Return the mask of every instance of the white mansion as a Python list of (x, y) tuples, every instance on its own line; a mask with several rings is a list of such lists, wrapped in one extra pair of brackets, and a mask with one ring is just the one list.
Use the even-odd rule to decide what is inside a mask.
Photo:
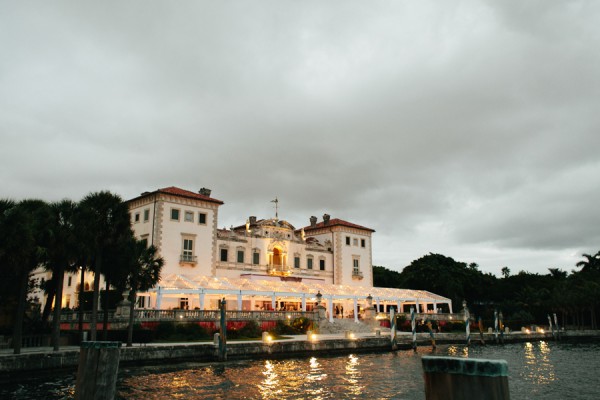
[[(331, 319), (335, 316), (354, 317), (357, 321), (360, 310), (366, 303), (367, 296), (371, 295), (378, 308), (403, 310), (409, 306), (419, 305), (421, 310), (436, 310), (443, 302), (452, 310), (451, 300), (425, 291), (373, 287), (372, 248), (373, 229), (324, 215), (321, 221), (310, 216), (310, 224), (298, 229), (288, 222), (277, 218), (261, 219), (251, 216), (241, 225), (227, 229), (218, 229), (218, 213), (224, 202), (211, 197), (211, 191), (203, 188), (197, 193), (174, 187), (169, 187), (146, 193), (128, 201), (133, 231), (137, 237), (156, 247), (165, 262), (159, 284), (148, 292), (139, 294), (137, 307), (163, 309), (175, 308), (194, 309), (216, 309), (218, 300), (224, 297), (228, 302), (228, 309), (251, 310), (311, 310), (319, 291)], [(69, 275), (65, 281), (63, 307), (75, 306), (79, 287), (77, 275)], [(85, 290), (89, 290), (93, 277), (91, 273), (85, 276)]]

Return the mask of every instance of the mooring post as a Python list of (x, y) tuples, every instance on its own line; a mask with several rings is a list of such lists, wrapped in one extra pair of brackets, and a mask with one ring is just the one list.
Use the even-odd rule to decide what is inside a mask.
[(396, 321), (395, 310), (394, 308), (390, 308), (390, 326), (391, 324), (390, 331), (390, 338), (392, 349), (392, 350), (396, 350), (397, 349), (396, 336)]
[(430, 336), (431, 343), (432, 347), (432, 349), (435, 349), (436, 347), (435, 338), (434, 333), (432, 327), (432, 322), (428, 319), (426, 323)]
[(478, 319), (478, 326), (480, 334), (480, 343), (483, 345), (485, 345), (484, 334), (483, 330), (484, 332), (483, 322), (481, 316), (479, 316)]
[(503, 314), (501, 310), (498, 315), (499, 321), (500, 339), (500, 341), (503, 345), (504, 343), (504, 331)]
[(416, 319), (415, 310), (412, 306), (410, 310), (411, 318), (412, 338), (413, 350), (416, 351), (417, 349), (417, 345), (416, 326)]
[(227, 331), (226, 327), (227, 327), (226, 315), (227, 303), (224, 297), (219, 303), (220, 315), (220, 325), (219, 348), (219, 361), (227, 361)]
[(468, 309), (466, 300), (463, 300), (463, 306), (464, 316), (466, 335), (466, 346), (470, 346), (470, 314)]
[(499, 340), (498, 337), (499, 330), (498, 311), (496, 310), (494, 310), (494, 332), (495, 340), (496, 344), (497, 344)]
[(559, 327), (556, 313), (553, 313), (555, 325), (556, 326), (557, 338), (559, 341), (560, 339), (560, 329)]
[(557, 339), (555, 337), (554, 327), (552, 323), (552, 318), (551, 320), (550, 314), (547, 314), (547, 318), (549, 323), (549, 328), (551, 332), (553, 339)]
[(120, 357), (120, 342), (99, 342), (83, 342), (80, 347), (79, 363), (76, 381), (75, 396), (75, 400), (111, 400), (115, 398), (117, 377)]
[(425, 395), (427, 400), (444, 400), (448, 399), (459, 400), (485, 399), (500, 400), (509, 400), (508, 375), (508, 363), (503, 360), (485, 360), (450, 357), (422, 356), (422, 360), (425, 382)]

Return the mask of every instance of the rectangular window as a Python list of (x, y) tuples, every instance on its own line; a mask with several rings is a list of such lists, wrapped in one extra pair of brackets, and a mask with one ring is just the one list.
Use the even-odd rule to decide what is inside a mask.
[(188, 298), (180, 298), (180, 309), (187, 310), (189, 307), (189, 303)]
[(355, 259), (357, 258), (353, 259), (353, 272), (354, 274), (358, 274), (359, 270), (359, 259)]
[(185, 221), (188, 222), (193, 222), (193, 212), (189, 211), (185, 211), (184, 218)]
[(240, 263), (244, 263), (244, 255), (245, 255), (243, 250), (238, 250), (237, 253), (237, 262)]
[(364, 248), (366, 247), (366, 243), (365, 239), (361, 239), (361, 247)]
[(204, 213), (200, 212), (199, 214), (198, 212), (198, 223), (201, 224), (206, 224), (206, 213)]
[(349, 246), (351, 242), (350, 243), (351, 238), (348, 236), (346, 236), (346, 245), (347, 245)]
[(294, 256), (294, 267), (296, 268), (300, 268), (300, 257), (296, 256), (295, 258)]
[(144, 222), (148, 222), (149, 220), (150, 211), (149, 209), (145, 209), (144, 212)]
[(72, 283), (72, 278), (70, 275), (68, 278), (68, 282), (67, 286), (70, 287)]
[(258, 252), (254, 252), (253, 255), (253, 263), (254, 265), (258, 265), (260, 260), (260, 253)]
[(324, 271), (325, 269), (325, 261), (324, 259), (320, 259), (319, 262), (319, 266), (321, 271)]
[(148, 248), (148, 235), (143, 235), (140, 240), (141, 243), (143, 243), (144, 247)]
[(171, 220), (179, 221), (180, 215), (180, 210), (176, 209), (171, 209)]
[(313, 267), (313, 258), (311, 257), (309, 258), (307, 258), (307, 269), (312, 269)]
[(228, 249), (224, 248), (222, 249), (220, 249), (220, 261), (225, 262), (228, 260)]
[(191, 262), (193, 261), (193, 239), (185, 239), (184, 238), (183, 243), (182, 261)]
[(134, 220), (137, 224), (140, 220), (140, 213), (138, 212), (139, 213), (135, 213)]
[(354, 238), (353, 240), (353, 244), (354, 246), (358, 246), (358, 239)]

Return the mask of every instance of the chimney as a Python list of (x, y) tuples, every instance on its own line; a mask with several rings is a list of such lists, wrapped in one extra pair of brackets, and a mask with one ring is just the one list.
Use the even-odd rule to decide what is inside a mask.
[(323, 221), (326, 226), (328, 224), (330, 219), (330, 215), (328, 214), (324, 214), (323, 217)]
[(211, 189), (206, 188), (202, 188), (199, 190), (199, 194), (209, 197), (210, 197), (211, 193)]
[(249, 219), (249, 223), (252, 225), (256, 224), (256, 216), (250, 216)]
[(317, 222), (317, 217), (313, 216), (311, 216), (310, 219), (310, 225), (311, 227), (315, 227)]

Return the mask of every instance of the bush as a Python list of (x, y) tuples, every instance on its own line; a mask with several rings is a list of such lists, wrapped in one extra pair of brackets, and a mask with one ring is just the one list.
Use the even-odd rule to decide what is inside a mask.
[(167, 339), (174, 335), (175, 331), (175, 324), (172, 322), (161, 322), (156, 326), (155, 335), (156, 339), (162, 340), (166, 340)]
[(312, 324), (311, 320), (305, 317), (298, 317), (291, 322), (291, 327), (296, 330), (297, 334), (305, 334), (310, 328)]
[(299, 330), (290, 325), (285, 324), (282, 320), (278, 320), (275, 327), (270, 331), (270, 333), (277, 336), (284, 335), (291, 335), (300, 334)]
[(238, 329), (232, 328), (227, 330), (227, 339), (249, 339), (260, 338), (262, 334), (262, 330), (256, 321), (250, 320), (242, 327)]

